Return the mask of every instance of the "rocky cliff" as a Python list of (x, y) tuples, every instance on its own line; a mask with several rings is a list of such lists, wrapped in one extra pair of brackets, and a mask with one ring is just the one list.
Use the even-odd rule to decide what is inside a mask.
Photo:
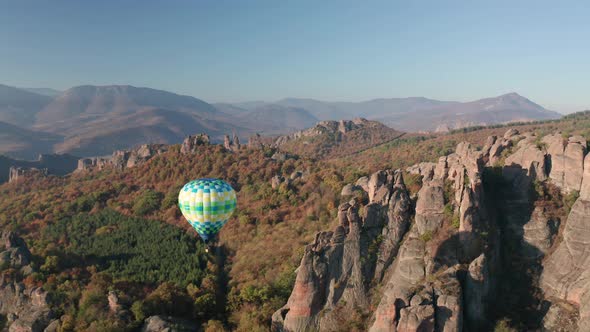
[(3, 272), (0, 277), (0, 314), (4, 317), (9, 327), (8, 331), (41, 331), (48, 326), (53, 315), (49, 305), (47, 293), (42, 288), (33, 286), (27, 286), (22, 282), (22, 278), (34, 272), (34, 269), (31, 264), (31, 255), (23, 239), (17, 236), (12, 232), (8, 231), (4, 231), (0, 239), (1, 243), (0, 262)]
[(78, 166), (76, 171), (86, 171), (94, 169), (102, 169), (106, 167), (111, 167), (120, 170), (142, 164), (155, 156), (168, 150), (169, 146), (162, 144), (145, 144), (131, 150), (121, 150), (115, 151), (110, 157), (97, 157), (83, 158), (78, 161)]
[[(588, 258), (590, 219), (590, 156), (586, 156), (586, 141), (576, 136), (565, 139), (559, 133), (543, 137), (510, 129), (501, 137), (489, 137), (481, 150), (467, 143), (459, 143), (454, 154), (442, 157), (435, 163), (421, 163), (404, 171), (421, 175), (422, 187), (413, 199), (404, 185), (403, 170), (383, 170), (343, 187), (342, 196), (356, 198), (339, 206), (337, 226), (332, 230), (318, 233), (314, 241), (305, 248), (292, 293), (286, 305), (272, 316), (273, 331), (344, 330), (394, 331), (472, 331), (492, 329), (499, 319), (508, 319), (521, 329), (556, 331), (566, 326), (583, 331), (590, 330), (590, 262)], [(579, 195), (566, 218), (564, 202), (569, 198), (575, 199)]]

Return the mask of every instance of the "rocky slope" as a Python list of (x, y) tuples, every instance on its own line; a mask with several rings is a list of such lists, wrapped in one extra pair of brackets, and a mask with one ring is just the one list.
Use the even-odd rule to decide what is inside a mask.
[(41, 331), (50, 324), (53, 314), (48, 299), (48, 293), (39, 287), (24, 284), (22, 278), (36, 272), (31, 263), (32, 259), (31, 254), (22, 238), (9, 231), (3, 231), (1, 238), (2, 247), (0, 250), (0, 261), (3, 269), (9, 268), (13, 271), (12, 276), (4, 274), (0, 281), (0, 314), (4, 316), (9, 326), (8, 331)]
[(291, 153), (314, 158), (328, 158), (343, 155), (357, 153), (365, 149), (394, 140), (402, 136), (404, 133), (388, 127), (379, 122), (361, 118), (357, 118), (352, 120), (328, 121), (320, 121), (313, 127), (290, 134), (277, 137), (271, 145), (273, 147)]
[[(408, 172), (421, 175), (422, 185), (416, 196), (411, 196), (404, 184), (404, 170), (379, 171), (346, 187), (342, 194), (354, 199), (338, 207), (338, 224), (333, 230), (318, 233), (314, 241), (305, 248), (293, 290), (287, 304), (272, 316), (274, 331), (341, 330), (397, 331), (470, 331), (491, 329), (499, 319), (507, 319), (518, 329), (556, 331), (566, 327), (585, 332), (590, 326), (590, 285), (587, 281), (590, 242), (586, 241), (590, 218), (590, 156), (586, 156), (586, 143), (582, 137), (575, 136), (564, 139), (558, 134), (539, 137), (509, 129), (503, 137), (490, 137), (481, 151), (467, 143), (459, 143), (454, 153), (440, 158), (437, 163), (424, 163), (408, 168)], [(557, 196), (576, 200), (566, 218), (563, 207), (555, 205)]]

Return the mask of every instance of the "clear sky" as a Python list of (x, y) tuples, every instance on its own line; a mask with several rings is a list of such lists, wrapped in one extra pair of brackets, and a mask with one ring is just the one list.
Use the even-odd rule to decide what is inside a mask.
[(16, 86), (64, 89), (81, 84), (127, 84), (157, 88), (194, 96), (210, 102), (257, 100), (275, 100), (285, 97), (306, 97), (327, 100), (364, 100), (383, 97), (423, 96), (437, 99), (466, 101), (515, 91), (550, 109), (567, 112), (590, 108), (590, 1), (452, 1), (448, 0), (410, 1), (249, 0), (196, 0), (192, 1), (106, 0), (51, 0), (0, 0), (0, 83)]

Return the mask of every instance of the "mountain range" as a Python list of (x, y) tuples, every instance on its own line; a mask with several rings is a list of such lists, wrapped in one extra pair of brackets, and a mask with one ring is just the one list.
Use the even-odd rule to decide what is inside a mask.
[(14, 157), (31, 159), (40, 153), (68, 153), (80, 156), (105, 155), (117, 149), (129, 148), (144, 143), (178, 143), (187, 135), (203, 132), (209, 134), (213, 141), (221, 141), (224, 135), (234, 133), (243, 139), (254, 133), (269, 135), (284, 134), (311, 127), (320, 120), (337, 120), (361, 117), (381, 122), (399, 131), (441, 131), (473, 125), (485, 125), (518, 121), (528, 121), (558, 118), (561, 114), (550, 111), (515, 93), (465, 103), (433, 100), (421, 97), (378, 99), (360, 102), (329, 102), (310, 99), (288, 98), (273, 102), (218, 103), (212, 104), (196, 98), (155, 89), (123, 85), (97, 86), (88, 85), (75, 87), (62, 92), (41, 88), (22, 89), (0, 84), (0, 122), (3, 129), (0, 144), (0, 153)]
[[(510, 93), (496, 97), (487, 98), (469, 102), (442, 101), (419, 97), (376, 99), (359, 102), (328, 102), (309, 99), (287, 98), (273, 103), (278, 105), (304, 108), (320, 120), (336, 120), (344, 118), (361, 117), (379, 121), (398, 130), (409, 131), (444, 131), (468, 126), (481, 125), (487, 125), (520, 121), (530, 121), (560, 118), (561, 114), (548, 110), (524, 97), (516, 93)], [(258, 108), (261, 104), (256, 104)]]

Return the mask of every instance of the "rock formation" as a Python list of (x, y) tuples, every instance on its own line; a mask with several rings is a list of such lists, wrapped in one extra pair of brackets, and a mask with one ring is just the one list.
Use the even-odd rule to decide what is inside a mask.
[(549, 176), (553, 183), (567, 192), (576, 191), (580, 191), (584, 170), (584, 158), (586, 151), (587, 142), (582, 136), (573, 136), (568, 139), (564, 139), (560, 134), (554, 134), (543, 137), (543, 143), (547, 145), (547, 151), (550, 164), (550, 171)]
[(240, 144), (239, 139), (235, 133), (230, 139), (230, 135), (225, 135), (224, 138), (224, 148), (229, 151), (234, 152), (238, 151), (240, 148)]
[(262, 149), (265, 145), (262, 138), (260, 134), (256, 133), (256, 134), (250, 136), (248, 140), (248, 148), (253, 149)]
[[(579, 317), (578, 331), (587, 331), (590, 327), (590, 257), (587, 253), (590, 249), (590, 201), (580, 197), (574, 204), (568, 217), (563, 233), (563, 238), (553, 253), (549, 255), (545, 263), (541, 281), (541, 285), (547, 298), (552, 299), (558, 304), (560, 300), (572, 304), (574, 308), (579, 308), (579, 315), (573, 315)], [(584, 193), (584, 198), (589, 194)]]
[(180, 152), (183, 154), (188, 154), (196, 152), (196, 149), (200, 146), (205, 145), (209, 145), (210, 143), (210, 139), (208, 135), (206, 134), (200, 134), (196, 135), (192, 135), (185, 138), (181, 146)]
[(329, 121), (322, 121), (317, 123), (314, 127), (293, 133), (293, 134), (281, 136), (276, 139), (272, 145), (274, 147), (278, 147), (294, 139), (297, 139), (303, 137), (313, 137), (322, 135), (326, 133), (329, 133), (341, 138), (340, 135), (344, 135), (353, 130), (374, 125), (376, 124), (376, 122), (367, 120), (362, 118), (358, 118), (351, 120)]
[(48, 169), (46, 168), (40, 169), (36, 168), (32, 168), (16, 167), (13, 166), (9, 168), (9, 174), (8, 181), (9, 183), (18, 181), (27, 178), (43, 177), (48, 175)]
[[(494, 284), (490, 279), (493, 259), (486, 259), (483, 245), (473, 235), (486, 228), (488, 220), (484, 210), (481, 177), (483, 166), (483, 155), (467, 144), (459, 144), (455, 154), (441, 158), (437, 164), (419, 165), (410, 169), (423, 176), (423, 185), (414, 208), (405, 187), (401, 171), (385, 170), (360, 179), (342, 193), (347, 195), (353, 188), (365, 190), (370, 202), (361, 208), (355, 199), (338, 207), (338, 225), (333, 231), (318, 233), (314, 242), (307, 247), (297, 274), (295, 286), (287, 304), (273, 315), (273, 329), (277, 331), (332, 330), (337, 326), (341, 328), (360, 316), (370, 314), (368, 325), (372, 331), (461, 331), (466, 321), (476, 329), (487, 317), (487, 304), (492, 298)], [(446, 206), (452, 206), (461, 219), (460, 230), (449, 231), (450, 221), (445, 213)], [(378, 306), (370, 312), (368, 305), (376, 295), (370, 289), (379, 285)], [(470, 274), (474, 281), (463, 288), (460, 275)], [(472, 296), (468, 309), (463, 307), (463, 297)], [(450, 239), (439, 241), (446, 232), (456, 233)], [(444, 191), (451, 183), (452, 193), (448, 198)], [(416, 222), (410, 227), (413, 215)], [(461, 264), (472, 262), (468, 267)], [(484, 284), (479, 281), (488, 278)]]
[(169, 147), (163, 144), (145, 144), (131, 150), (117, 150), (109, 157), (97, 157), (83, 158), (78, 161), (78, 167), (76, 171), (86, 171), (94, 169), (100, 170), (109, 167), (119, 170), (136, 166), (144, 163), (154, 157), (167, 151)]
[[(47, 296), (47, 292), (41, 288), (32, 286), (26, 287), (22, 282), (3, 277), (0, 277), (0, 314), (7, 317), (7, 323), (9, 327), (8, 331), (42, 331), (50, 322), (53, 314), (49, 307)], [(0, 263), (4, 268), (9, 267), (20, 271), (24, 275), (32, 273), (33, 269), (30, 264), (31, 260), (31, 255), (23, 239), (17, 236), (13, 232), (5, 231), (1, 235), (2, 249), (0, 253)]]
[[(490, 137), (481, 151), (467, 143), (458, 144), (456, 151), (434, 163), (419, 163), (406, 170), (422, 176), (422, 184), (414, 206), (406, 191), (400, 171), (389, 170), (379, 171), (343, 187), (343, 199), (362, 189), (368, 195), (368, 204), (361, 206), (355, 199), (338, 207), (338, 226), (332, 231), (318, 233), (314, 242), (307, 247), (297, 274), (295, 286), (287, 304), (273, 315), (273, 331), (333, 330), (360, 323), (371, 331), (473, 331), (490, 329), (494, 323), (491, 319), (507, 295), (498, 293), (498, 286), (505, 291), (529, 292), (541, 287), (545, 294), (531, 302), (538, 305), (522, 310), (534, 310), (537, 315), (526, 322), (526, 328), (541, 328), (548, 331), (563, 330), (590, 331), (590, 244), (590, 165), (590, 157), (586, 155), (585, 142), (579, 137), (563, 138), (552, 135), (544, 138), (510, 129), (501, 137)], [(535, 182), (558, 186), (564, 195), (580, 189), (580, 196), (573, 206), (566, 220), (549, 211), (550, 205), (535, 204), (531, 191)], [(506, 285), (511, 279), (524, 280), (530, 289), (515, 289), (519, 284)], [(518, 299), (513, 305), (527, 304), (528, 299)], [(546, 312), (540, 308), (547, 302)]]
[(167, 316), (158, 316), (160, 315), (148, 317), (145, 321), (141, 329), (142, 332), (193, 332), (198, 330), (198, 326), (194, 323), (180, 318), (171, 317)]

